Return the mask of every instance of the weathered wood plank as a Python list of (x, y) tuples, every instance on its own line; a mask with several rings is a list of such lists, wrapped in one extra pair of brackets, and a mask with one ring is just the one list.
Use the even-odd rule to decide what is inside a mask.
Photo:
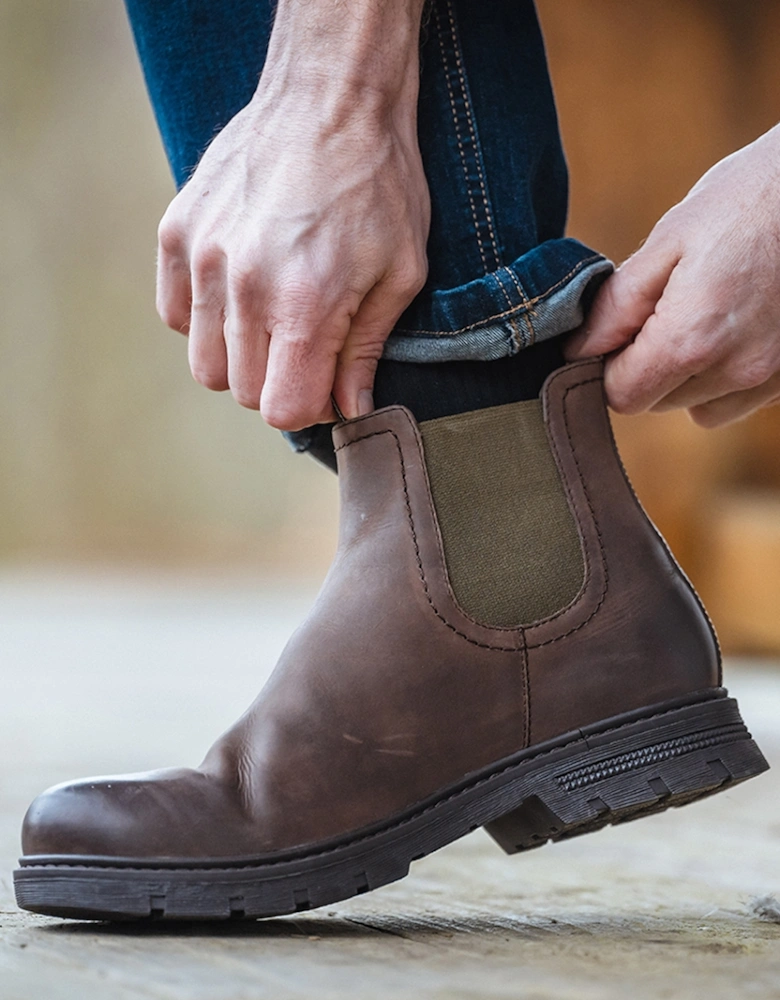
[[(305, 602), (269, 596), (255, 589), (94, 582), (53, 588), (9, 578), (0, 582), (0, 996), (4, 1000), (83, 1000), (86, 996), (116, 1000), (343, 1000), (349, 996), (367, 1000), (609, 1000), (614, 997), (731, 1000), (737, 996), (780, 997), (780, 925), (757, 920), (749, 911), (750, 897), (780, 891), (780, 789), (773, 773), (692, 807), (519, 856), (506, 858), (481, 831), (415, 866), (406, 881), (323, 911), (249, 924), (189, 926), (109, 926), (34, 918), (13, 909), (10, 880), (19, 823), (29, 797), (51, 781), (93, 771), (112, 771), (194, 759), (258, 687)], [(735, 669), (732, 680), (747, 718), (772, 759), (780, 762), (780, 673)]]

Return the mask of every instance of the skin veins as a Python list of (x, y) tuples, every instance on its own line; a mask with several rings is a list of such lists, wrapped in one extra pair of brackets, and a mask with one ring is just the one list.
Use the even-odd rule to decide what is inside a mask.
[(260, 410), (269, 425), (290, 431), (333, 418), (331, 393), (347, 418), (370, 412), (375, 366), (394, 323), (425, 282), (430, 205), (416, 134), (419, 32), (423, 0), (280, 0), (265, 66), (254, 99), (215, 137), (193, 176), (167, 209), (159, 228), (158, 311), (168, 325), (189, 335), (189, 363), (195, 380), (214, 390), (230, 389), (241, 405)]
[[(165, 212), (159, 231), (157, 310), (168, 325), (188, 335), (190, 368), (195, 379), (212, 390), (230, 390), (241, 405), (259, 410), (270, 425), (290, 431), (334, 418), (331, 393), (347, 418), (371, 411), (375, 366), (394, 323), (425, 282), (430, 203), (416, 136), (419, 31), (423, 0), (280, 0), (265, 66), (253, 99), (215, 138), (192, 177)], [(780, 399), (780, 126), (715, 165), (656, 225), (645, 243), (602, 287), (585, 325), (568, 340), (569, 359), (608, 354), (604, 380), (610, 405), (624, 414), (684, 407), (703, 427), (728, 423)]]

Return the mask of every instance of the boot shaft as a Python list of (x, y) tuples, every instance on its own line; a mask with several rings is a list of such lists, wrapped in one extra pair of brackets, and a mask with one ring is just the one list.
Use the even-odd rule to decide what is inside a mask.
[[(417, 604), (467, 641), (498, 650), (516, 649), (522, 658), (528, 699), (527, 742), (535, 743), (606, 717), (720, 685), (720, 657), (715, 634), (697, 595), (633, 493), (617, 453), (604, 397), (601, 361), (588, 361), (565, 366), (547, 379), (540, 402), (549, 460), (554, 465), (569, 517), (552, 510), (558, 542), (550, 541), (549, 564), (568, 567), (562, 590), (577, 591), (560, 607), (547, 606), (544, 616), (525, 620), (519, 607), (517, 623), (508, 623), (504, 607), (499, 625), (462, 598), (465, 589), (452, 572), (453, 532), (453, 488), (440, 461), (428, 471), (426, 444), (436, 440), (424, 423), (419, 429), (407, 411), (394, 406), (335, 428), (334, 439), (339, 456), (342, 497), (341, 552), (376, 546), (376, 532), (412, 536), (415, 570), (397, 585), (415, 590), (397, 597)], [(468, 445), (451, 458), (453, 483), (464, 478), (458, 463), (491, 469), (505, 461), (505, 448), (492, 457), (470, 452)], [(382, 437), (387, 447), (360, 450), (349, 446)], [(539, 563), (520, 565), (517, 577), (533, 578)], [(529, 548), (514, 541), (512, 556), (527, 561)], [(573, 526), (579, 551), (573, 558), (567, 522)], [(501, 410), (528, 409), (529, 403), (517, 403)], [(549, 504), (549, 475), (542, 484)]]

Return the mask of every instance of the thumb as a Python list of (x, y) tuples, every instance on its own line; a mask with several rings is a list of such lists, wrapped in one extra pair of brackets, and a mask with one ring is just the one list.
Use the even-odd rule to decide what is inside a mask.
[(333, 396), (339, 409), (347, 420), (370, 413), (374, 410), (373, 387), (378, 361), (382, 348), (381, 342), (376, 350), (366, 346), (359, 353), (350, 347), (349, 342), (338, 358), (333, 387)]
[(618, 268), (604, 283), (598, 293), (586, 321), (564, 346), (565, 358), (570, 361), (610, 353), (631, 342), (652, 314), (680, 257), (679, 251), (666, 242), (652, 243), (652, 233), (646, 244)]
[(384, 345), (395, 323), (410, 300), (409, 295), (394, 293), (386, 282), (379, 282), (367, 294), (353, 317), (348, 335), (338, 356), (333, 385), (333, 396), (340, 410), (347, 419), (365, 415), (374, 409), (373, 390), (378, 361), (382, 357)]

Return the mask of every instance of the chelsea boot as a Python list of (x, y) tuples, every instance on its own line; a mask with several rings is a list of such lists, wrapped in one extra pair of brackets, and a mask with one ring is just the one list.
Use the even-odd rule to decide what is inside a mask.
[(341, 491), (340, 538), (336, 558), (307, 621), (293, 636), (268, 682), (246, 714), (216, 742), (200, 766), (86, 780), (54, 787), (33, 802), (23, 825), (23, 857), (14, 879), (19, 906), (36, 912), (77, 918), (227, 918), (277, 915), (332, 903), (403, 877), (416, 860), (483, 825), (509, 854), (697, 799), (764, 771), (768, 766), (723, 687), (717, 642), (701, 603), (629, 487), (615, 448), (604, 399), (600, 361), (568, 365), (549, 376), (541, 398), (420, 424), (403, 407), (389, 407), (334, 427)]

